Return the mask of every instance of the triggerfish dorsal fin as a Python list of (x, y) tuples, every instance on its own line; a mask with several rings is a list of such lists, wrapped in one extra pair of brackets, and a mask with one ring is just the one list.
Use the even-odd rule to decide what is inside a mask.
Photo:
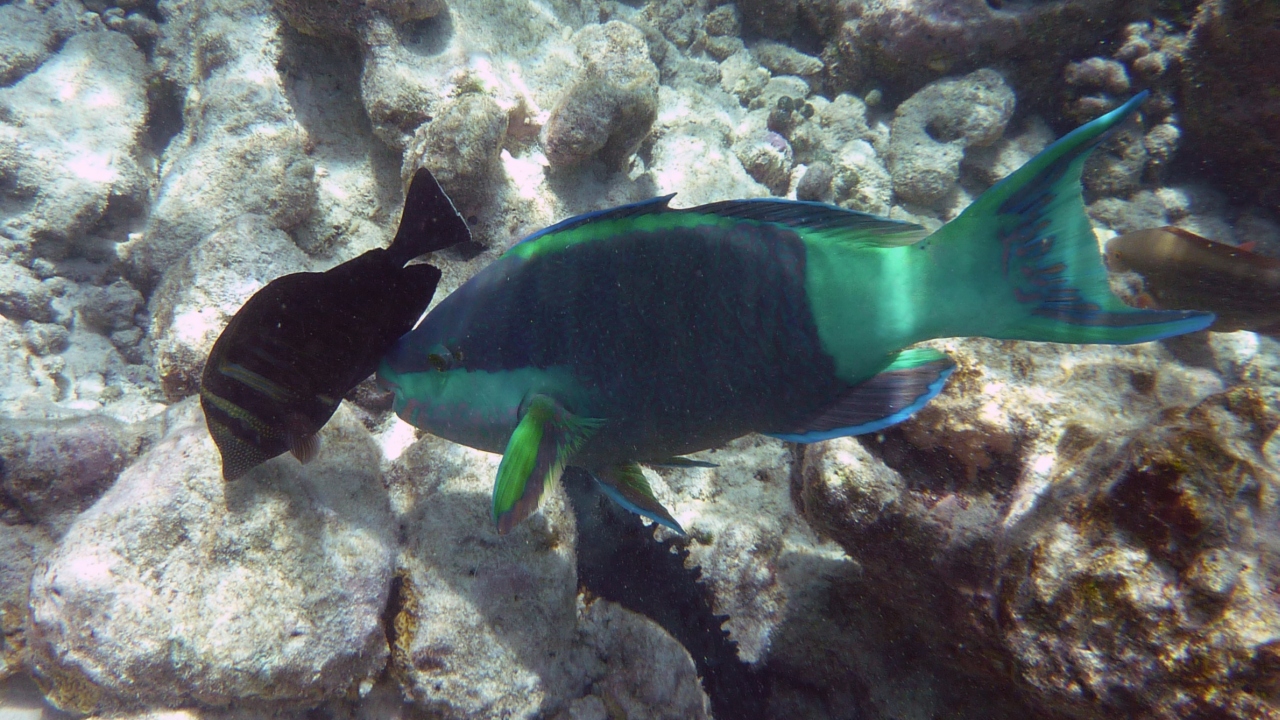
[(835, 401), (801, 427), (785, 433), (770, 433), (774, 437), (792, 442), (809, 443), (834, 438), (875, 432), (904, 421), (939, 394), (954, 368), (954, 362), (945, 354), (929, 348), (910, 348), (899, 353), (887, 368), (871, 378), (849, 388), (838, 395)]
[(634, 463), (627, 463), (604, 469), (592, 471), (592, 474), (602, 489), (612, 500), (625, 509), (648, 518), (680, 534), (685, 534), (683, 529), (670, 513), (656, 498), (640, 466)]
[(397, 233), (388, 249), (394, 264), (401, 266), (410, 260), (424, 254), (444, 249), (472, 239), (467, 223), (458, 212), (450, 199), (429, 171), (421, 167), (415, 174), (406, 193), (406, 199)]
[(852, 243), (862, 247), (896, 247), (914, 244), (928, 235), (928, 231), (920, 225), (881, 217), (818, 202), (785, 200), (772, 198), (758, 198), (713, 203), (696, 208), (697, 214), (708, 214), (723, 218), (781, 225), (800, 232), (804, 237)]
[(1055, 342), (1124, 344), (1145, 342), (1203, 329), (1214, 320), (1211, 314), (1186, 311), (1150, 311), (1130, 309), (1111, 293), (1098, 244), (1084, 209), (1080, 180), (1087, 156), (1149, 96), (1144, 91), (1114, 110), (1067, 134), (979, 197), (962, 214), (923, 241), (937, 267), (972, 268), (976, 271), (961, 286), (982, 291), (960, 302), (954, 277), (938, 274), (935, 303), (961, 322), (935, 331), (935, 336), (970, 335)]
[(547, 395), (534, 395), (529, 400), (522, 416), (510, 438), (498, 469), (493, 492), (493, 516), (500, 534), (504, 535), (538, 509), (542, 495), (548, 485), (558, 479), (568, 459), (600, 425), (602, 421), (574, 416)]

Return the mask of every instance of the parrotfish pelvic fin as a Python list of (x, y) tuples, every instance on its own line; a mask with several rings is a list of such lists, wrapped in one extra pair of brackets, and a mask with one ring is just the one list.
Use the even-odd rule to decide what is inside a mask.
[(648, 518), (680, 534), (685, 534), (684, 530), (668, 511), (656, 498), (640, 466), (634, 463), (628, 463), (601, 470), (596, 470), (591, 473), (605, 493), (616, 503), (627, 510)]
[(876, 432), (906, 420), (941, 392), (956, 364), (946, 355), (930, 348), (909, 348), (897, 354), (887, 368), (871, 378), (847, 389), (815, 417), (805, 422), (803, 427), (784, 433), (770, 433), (773, 437), (792, 442), (809, 443), (833, 438)]
[(493, 493), (493, 515), (499, 534), (504, 535), (537, 510), (543, 493), (548, 485), (558, 479), (568, 459), (604, 421), (574, 416), (547, 395), (534, 395), (527, 401), (525, 410), (510, 438), (498, 470)]

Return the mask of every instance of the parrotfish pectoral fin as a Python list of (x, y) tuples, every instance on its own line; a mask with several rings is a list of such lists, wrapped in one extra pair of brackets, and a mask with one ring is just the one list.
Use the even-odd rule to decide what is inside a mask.
[(421, 167), (416, 172), (406, 193), (406, 200), (397, 234), (388, 249), (398, 267), (418, 256), (446, 248), (471, 239), (469, 228), (444, 191), (429, 171)]
[(602, 470), (593, 471), (593, 476), (604, 491), (612, 500), (627, 510), (648, 518), (680, 534), (684, 534), (683, 529), (667, 510), (655, 497), (652, 490), (639, 465), (633, 463), (629, 463)]
[(875, 432), (904, 421), (939, 394), (954, 368), (954, 362), (943, 353), (927, 348), (910, 348), (901, 352), (887, 368), (870, 379), (851, 387), (839, 395), (834, 402), (800, 428), (788, 433), (770, 433), (774, 437), (793, 442), (809, 443), (833, 438)]
[[(935, 290), (937, 304), (950, 304), (957, 315), (967, 313), (951, 334), (1062, 342), (1124, 344), (1144, 342), (1204, 329), (1214, 320), (1212, 314), (1190, 311), (1155, 311), (1131, 309), (1111, 294), (1098, 245), (1083, 204), (1080, 181), (1083, 166), (1091, 151), (1148, 97), (1144, 91), (1119, 107), (1064, 136), (978, 198), (969, 208), (922, 243), (940, 267), (975, 267), (975, 273), (963, 282), (983, 292), (975, 300), (946, 302), (956, 294), (942, 286), (956, 280), (939, 275)], [(999, 296), (1009, 299), (999, 307), (986, 303), (986, 299)]]
[(506, 535), (518, 524), (536, 511), (545, 488), (559, 477), (568, 459), (602, 422), (572, 415), (551, 398), (544, 395), (535, 395), (527, 401), (524, 413), (512, 434), (498, 469), (493, 494), (493, 516), (500, 534)]

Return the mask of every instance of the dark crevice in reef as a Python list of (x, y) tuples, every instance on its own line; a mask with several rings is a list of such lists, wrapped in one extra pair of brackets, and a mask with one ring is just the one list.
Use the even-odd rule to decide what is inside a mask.
[(183, 108), (185, 100), (185, 91), (171, 80), (156, 75), (147, 85), (147, 100), (148, 108), (143, 141), (144, 147), (156, 157), (160, 158), (169, 143), (183, 130)]
[(652, 527), (646, 527), (640, 518), (609, 501), (586, 472), (572, 467), (564, 473), (564, 484), (570, 496), (578, 527), (577, 562), (579, 586), (591, 595), (611, 601), (652, 619), (685, 646), (693, 659), (716, 718), (747, 720), (763, 718), (769, 686), (764, 673), (739, 660), (736, 645), (721, 626), (727, 618), (712, 611), (711, 593), (700, 583), (700, 568), (686, 569), (687, 549), (655, 540)]

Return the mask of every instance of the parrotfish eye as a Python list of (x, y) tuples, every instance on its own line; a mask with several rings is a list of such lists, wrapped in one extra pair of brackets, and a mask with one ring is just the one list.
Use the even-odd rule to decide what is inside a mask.
[(437, 353), (430, 353), (427, 357), (428, 362), (432, 368), (438, 371), (443, 372), (448, 369), (448, 364), (445, 358), (441, 355)]

